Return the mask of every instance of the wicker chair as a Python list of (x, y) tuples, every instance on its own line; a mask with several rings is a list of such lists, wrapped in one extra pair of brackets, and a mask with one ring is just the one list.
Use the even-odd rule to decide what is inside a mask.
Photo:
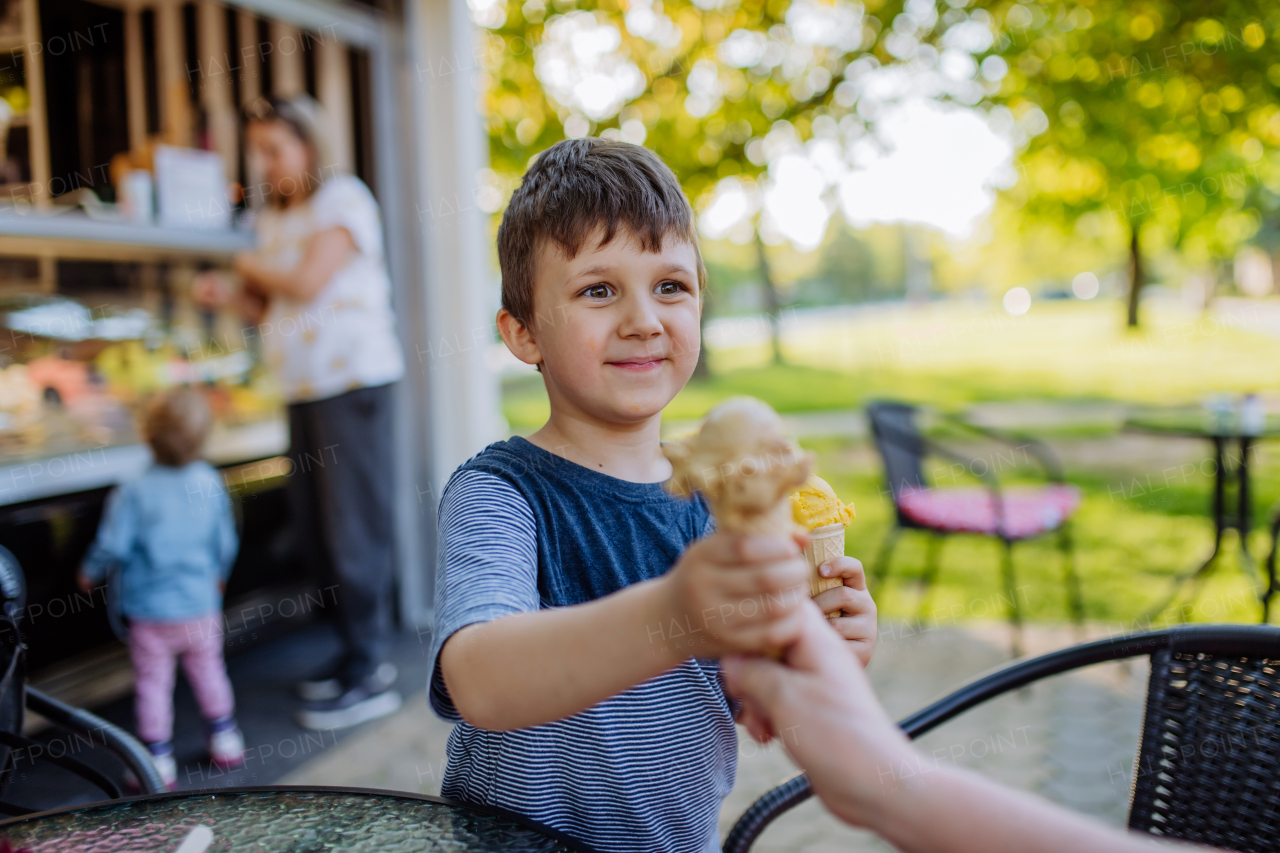
[[(984, 701), (1047, 677), (1097, 663), (1149, 655), (1151, 668), (1142, 733), (1136, 759), (1128, 827), (1165, 838), (1183, 840), (1246, 853), (1271, 853), (1280, 837), (1280, 627), (1247, 625), (1196, 625), (1101, 640), (1014, 663), (978, 679), (902, 721), (899, 726), (913, 739)], [(800, 774), (763, 795), (739, 818), (725, 841), (723, 853), (745, 853), (773, 819), (813, 795), (806, 776)]]
[[(904, 530), (921, 531), (930, 534), (923, 580), (926, 594), (937, 574), (942, 543), (947, 535), (966, 533), (992, 537), (1002, 542), (1004, 603), (1013, 627), (1012, 656), (1022, 655), (1021, 630), (1022, 617), (1015, 576), (1012, 548), (1016, 542), (1056, 533), (1065, 564), (1064, 579), (1070, 615), (1077, 626), (1083, 623), (1084, 609), (1068, 521), (1080, 502), (1079, 489), (1065, 483), (1060, 465), (1047, 445), (1031, 437), (1008, 435), (951, 417), (949, 424), (1012, 447), (1008, 464), (1015, 465), (1018, 449), (1044, 467), (1047, 485), (1003, 489), (993, 470), (1003, 462), (968, 458), (922, 435), (916, 424), (917, 409), (904, 403), (880, 401), (868, 404), (866, 409), (876, 446), (882, 459), (889, 493), (895, 506), (895, 520), (869, 572), (869, 581), (878, 588), (888, 582), (891, 553)], [(924, 476), (923, 462), (928, 456), (945, 459), (984, 482), (980, 487), (935, 487)], [(924, 618), (926, 598), (921, 600), (919, 620)]]

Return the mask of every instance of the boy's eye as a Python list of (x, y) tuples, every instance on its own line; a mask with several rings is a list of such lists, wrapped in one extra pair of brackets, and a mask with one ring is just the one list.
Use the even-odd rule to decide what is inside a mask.
[(608, 286), (604, 284), (599, 284), (588, 287), (583, 291), (583, 295), (593, 299), (602, 299), (607, 298), (610, 294), (610, 290)]
[(661, 295), (676, 295), (686, 288), (679, 282), (668, 280), (659, 284), (658, 291)]

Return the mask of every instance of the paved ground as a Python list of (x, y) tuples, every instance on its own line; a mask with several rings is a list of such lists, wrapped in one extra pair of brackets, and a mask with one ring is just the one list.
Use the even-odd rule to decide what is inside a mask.
[[(1110, 665), (1046, 682), (976, 709), (920, 740), (925, 757), (917, 771), (952, 763), (976, 768), (1008, 784), (1038, 792), (1078, 810), (1120, 825), (1127, 810), (1128, 781), (1140, 725), (1141, 702), (1145, 691), (1145, 666)], [(420, 693), (393, 717), (351, 735), (290, 772), (279, 783), (347, 785), (437, 793), (445, 758), (444, 745), (450, 727), (431, 716)], [(922, 631), (895, 624), (882, 626), (883, 638), (869, 672), (889, 710), (899, 718), (986, 670), (1006, 662), (1009, 637), (1004, 625), (926, 626)], [(891, 849), (875, 838), (840, 825), (814, 801), (793, 810), (765, 833), (755, 850), (817, 853)], [(741, 735), (738, 782), (721, 813), (722, 835), (755, 797), (797, 772), (780, 748), (763, 749)], [(1027, 647), (1034, 653), (1070, 645), (1076, 640), (1072, 631), (1041, 627), (1027, 630)]]

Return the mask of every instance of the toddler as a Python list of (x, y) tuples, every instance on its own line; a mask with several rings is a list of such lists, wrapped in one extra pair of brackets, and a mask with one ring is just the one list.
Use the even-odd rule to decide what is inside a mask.
[(233, 717), (234, 701), (222, 654), (222, 593), (239, 545), (229, 499), (217, 470), (198, 458), (211, 425), (211, 412), (199, 391), (184, 387), (161, 394), (148, 405), (142, 430), (154, 454), (154, 464), (139, 478), (121, 485), (109, 495), (95, 540), (82, 565), (78, 585), (86, 591), (112, 572), (119, 572), (122, 614), (130, 620), (129, 647), (135, 682), (138, 733), (149, 749), (164, 782), (172, 790), (176, 784), (176, 765), (172, 750), (173, 694), (176, 664), (179, 655), (207, 725), (209, 753), (215, 765), (228, 769), (243, 764), (244, 739)]

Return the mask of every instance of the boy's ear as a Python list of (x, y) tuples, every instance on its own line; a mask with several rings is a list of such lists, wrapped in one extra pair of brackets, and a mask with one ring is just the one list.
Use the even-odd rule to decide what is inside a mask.
[(541, 352), (528, 327), (505, 308), (501, 308), (497, 314), (496, 321), (499, 332), (506, 346), (519, 360), (527, 364), (540, 364), (542, 360)]

